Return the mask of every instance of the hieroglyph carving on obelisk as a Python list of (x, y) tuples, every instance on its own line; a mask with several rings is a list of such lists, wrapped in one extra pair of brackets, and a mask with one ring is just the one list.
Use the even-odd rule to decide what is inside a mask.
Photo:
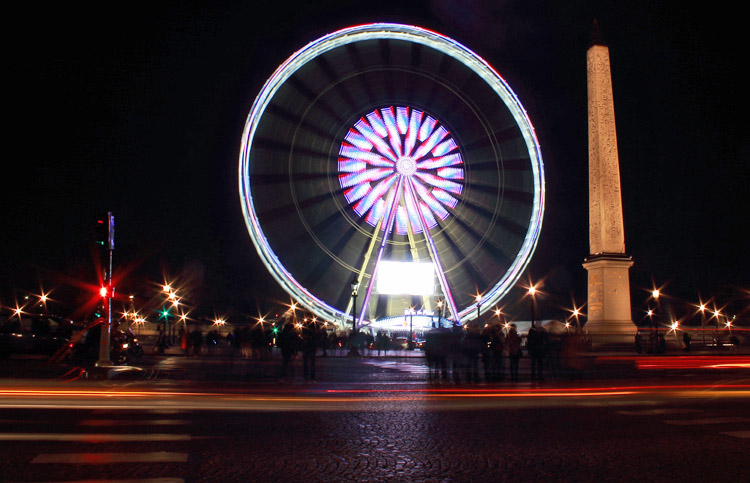
[(590, 254), (611, 253), (625, 254), (625, 248), (618, 154), (608, 46), (602, 45), (594, 45), (588, 50), (587, 57), (588, 80), (589, 146), (589, 210)]

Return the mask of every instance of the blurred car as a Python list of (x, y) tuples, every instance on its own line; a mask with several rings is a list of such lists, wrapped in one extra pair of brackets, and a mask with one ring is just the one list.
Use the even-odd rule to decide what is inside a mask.
[(14, 355), (39, 356), (51, 356), (70, 343), (71, 338), (76, 326), (72, 320), (54, 315), (44, 314), (13, 314), (5, 319), (0, 326), (0, 357), (8, 357)]
[[(104, 319), (97, 319), (82, 330), (80, 337), (77, 337), (73, 344), (72, 353), (70, 358), (72, 362), (79, 364), (95, 363), (99, 358), (99, 345), (101, 333), (101, 324)], [(116, 329), (112, 329), (110, 336), (110, 361), (116, 364), (123, 364), (128, 362), (132, 358), (138, 359), (142, 354), (140, 346), (131, 331), (126, 332)]]
[(392, 348), (395, 350), (404, 350), (408, 349), (409, 346), (407, 338), (403, 337), (398, 337), (392, 341)]

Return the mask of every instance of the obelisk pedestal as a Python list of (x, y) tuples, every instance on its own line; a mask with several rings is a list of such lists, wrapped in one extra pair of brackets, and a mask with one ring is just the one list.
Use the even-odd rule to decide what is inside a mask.
[(597, 337), (592, 337), (592, 343), (624, 342), (635, 333), (636, 328), (632, 321), (630, 298), (629, 268), (634, 264), (632, 258), (625, 253), (625, 248), (619, 166), (609, 54), (608, 48), (601, 39), (597, 23), (595, 21), (591, 47), (587, 53), (589, 156), (589, 219), (590, 253), (583, 265), (588, 272), (588, 302), (586, 330)]

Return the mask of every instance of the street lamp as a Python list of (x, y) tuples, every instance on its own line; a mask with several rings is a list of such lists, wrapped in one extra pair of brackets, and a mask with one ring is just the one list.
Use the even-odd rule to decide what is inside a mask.
[(703, 347), (705, 348), (706, 343), (705, 340), (705, 314), (706, 306), (705, 304), (701, 302), (699, 306), (699, 310), (701, 313), (701, 328)]
[(356, 310), (356, 300), (358, 293), (359, 280), (355, 279), (350, 283), (351, 291), (351, 295), (353, 300), (352, 309), (353, 313), (352, 326), (352, 331), (353, 335), (356, 330), (357, 311)]
[(481, 306), (482, 296), (481, 294), (477, 294), (476, 296), (477, 308), (477, 321), (479, 321), (480, 315), (480, 310)]
[(528, 289), (528, 293), (530, 297), (531, 309), (531, 328), (535, 327), (535, 299), (536, 289), (534, 285), (530, 285)]
[(359, 357), (360, 355), (356, 346), (355, 336), (356, 332), (356, 323), (357, 319), (356, 304), (356, 300), (358, 293), (359, 280), (355, 279), (350, 284), (352, 300), (352, 312), (353, 316), (352, 321), (352, 333), (350, 339), (350, 350), (348, 356), (351, 357)]
[(574, 307), (572, 314), (573, 317), (575, 317), (576, 323), (576, 327), (579, 334), (581, 333), (581, 329), (580, 322), (579, 318), (581, 314), (580, 310), (578, 307)]

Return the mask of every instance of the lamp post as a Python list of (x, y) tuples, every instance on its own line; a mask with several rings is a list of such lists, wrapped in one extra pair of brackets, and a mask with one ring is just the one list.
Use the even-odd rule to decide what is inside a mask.
[(575, 317), (576, 323), (576, 327), (579, 334), (581, 333), (581, 329), (580, 322), (579, 318), (580, 312), (579, 308), (574, 308), (573, 313), (572, 315)]
[(536, 289), (534, 285), (530, 285), (528, 289), (528, 293), (530, 297), (531, 309), (531, 327), (534, 328), (535, 326), (535, 299)]
[(359, 281), (356, 279), (351, 282), (350, 286), (351, 290), (351, 295), (353, 300), (352, 307), (353, 318), (352, 321), (352, 333), (350, 339), (350, 350), (348, 356), (351, 357), (359, 357), (360, 354), (356, 345), (355, 337), (357, 328), (356, 327), (357, 316), (356, 305), (356, 300), (358, 292)]
[(413, 319), (414, 311), (413, 307), (409, 307), (410, 325), (409, 338), (408, 340), (407, 349), (411, 350), (414, 348), (413, 341)]
[(356, 303), (358, 292), (359, 281), (355, 279), (351, 283), (351, 295), (353, 300), (352, 309), (353, 314), (352, 325), (352, 334), (354, 334), (356, 330), (356, 322), (357, 318)]
[(438, 328), (442, 328), (442, 323), (441, 318), (442, 320), (443, 306), (443, 301), (444, 300), (440, 299), (437, 301), (438, 313)]
[(480, 310), (481, 306), (482, 296), (483, 295), (480, 294), (476, 295), (477, 309), (477, 322), (479, 321), (480, 315)]
[(658, 353), (658, 347), (659, 331), (658, 329), (659, 325), (658, 316), (659, 316), (658, 312), (660, 292), (659, 289), (652, 289), (651, 295), (654, 300), (654, 308), (649, 310), (649, 314), (651, 318), (652, 326), (652, 330), (649, 342), (650, 342), (651, 353)]
[(702, 341), (704, 349), (706, 344), (705, 337), (705, 315), (706, 305), (700, 302), (699, 309), (701, 313), (701, 325)]

